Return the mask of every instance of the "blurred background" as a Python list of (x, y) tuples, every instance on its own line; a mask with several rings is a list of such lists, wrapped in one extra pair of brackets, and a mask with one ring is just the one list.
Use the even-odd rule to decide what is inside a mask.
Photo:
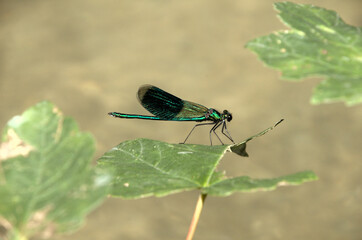
[[(111, 118), (106, 114), (111, 111), (147, 114), (135, 97), (138, 87), (146, 83), (153, 84), (182, 98), (221, 110), (226, 109), (233, 113), (233, 121), (229, 123), (228, 128), (235, 141), (240, 141), (270, 126), (283, 117), (287, 119), (277, 129), (248, 143), (249, 158), (243, 158), (231, 153), (224, 158), (219, 170), (225, 169), (227, 176), (247, 175), (255, 178), (268, 178), (312, 169), (321, 179), (295, 187), (284, 187), (271, 192), (235, 194), (226, 198), (208, 197), (194, 239), (214, 240), (249, 239), (362, 239), (362, 194), (361, 183), (362, 105), (347, 107), (342, 103), (314, 106), (308, 103), (314, 87), (322, 79), (312, 78), (299, 84), (280, 80), (280, 73), (265, 67), (252, 52), (243, 47), (248, 40), (286, 28), (278, 19), (272, 5), (274, 1), (211, 1), (203, 0), (189, 1), (72, 0), (56, 1), (30, 0), (25, 1), (1, 0), (0, 5), (0, 125), (4, 126), (9, 119), (42, 100), (50, 100), (67, 115), (76, 118), (81, 129), (93, 133), (97, 142), (96, 158), (122, 141), (143, 137), (176, 143), (184, 140), (193, 123), (143, 121)], [(198, 195), (197, 190), (160, 198), (149, 198), (137, 200), (108, 199), (104, 204), (89, 215), (83, 228), (71, 235), (53, 238), (57, 240), (70, 239), (131, 239), (185, 239)], [(298, 3), (307, 3), (337, 11), (348, 24), (358, 26), (362, 23), (361, 0), (322, 0), (318, 1), (294, 1)], [(199, 127), (189, 139), (190, 143), (209, 144), (208, 129)]]

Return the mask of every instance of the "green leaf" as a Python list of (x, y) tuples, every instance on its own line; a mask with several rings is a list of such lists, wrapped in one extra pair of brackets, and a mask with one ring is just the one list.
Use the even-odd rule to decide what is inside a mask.
[(318, 179), (314, 173), (310, 171), (304, 171), (293, 174), (276, 178), (268, 179), (252, 179), (248, 176), (244, 176), (226, 179), (215, 183), (209, 187), (203, 189), (203, 193), (208, 193), (209, 195), (222, 196), (228, 196), (237, 191), (242, 192), (267, 191), (274, 190), (277, 186), (298, 185), (304, 182), (316, 180)]
[(275, 179), (263, 180), (250, 180), (248, 177), (227, 178), (223, 173), (215, 170), (220, 161), (227, 151), (231, 151), (241, 155), (246, 156), (246, 143), (254, 138), (262, 135), (274, 128), (280, 121), (277, 124), (247, 139), (240, 144), (230, 145), (213, 146), (186, 144), (171, 144), (154, 140), (146, 139), (140, 139), (125, 141), (106, 153), (98, 160), (98, 164), (101, 168), (112, 169), (114, 172), (112, 195), (129, 199), (145, 197), (154, 195), (159, 197), (178, 192), (187, 190), (200, 189), (203, 193), (212, 195), (225, 196), (237, 191), (250, 191), (251, 187), (246, 185), (246, 178), (249, 182), (256, 181), (253, 186), (253, 190), (262, 190), (275, 188), (279, 184), (283, 183), (288, 184), (299, 184), (303, 182), (316, 179), (314, 173), (293, 175)]
[[(134, 140), (126, 141), (104, 154), (98, 161), (98, 164), (102, 167), (114, 168), (114, 178), (112, 195), (127, 198), (139, 198), (153, 195), (158, 196), (162, 196), (182, 191), (195, 189), (201, 186), (207, 186), (212, 178), (215, 169), (219, 161), (228, 148), (228, 145), (216, 146), (210, 146), (186, 144), (171, 144), (154, 140), (146, 139), (138, 139)], [(215, 175), (214, 178), (218, 179), (221, 177)]]
[(362, 37), (361, 28), (352, 26), (345, 23), (336, 12), (311, 5), (297, 4), (289, 2), (280, 2), (274, 4), (275, 8), (280, 12), (279, 16), (283, 23), (292, 29), (290, 30), (280, 31), (266, 36), (255, 39), (247, 43), (246, 47), (254, 51), (265, 64), (282, 71), (283, 77), (290, 80), (303, 78), (311, 76), (323, 76), (327, 78), (315, 89), (311, 102), (316, 104), (334, 101), (344, 101), (349, 105), (357, 104), (362, 101)]
[(21, 116), (16, 116), (9, 121), (3, 132), (0, 152), (0, 216), (10, 223), (13, 229), (13, 234), (27, 236), (44, 231), (71, 231), (80, 226), (86, 214), (99, 205), (106, 195), (111, 176), (103, 170), (94, 168), (90, 165), (95, 148), (94, 139), (90, 134), (80, 132), (77, 125), (73, 119), (63, 116), (58, 109), (48, 102), (42, 102), (26, 110)]

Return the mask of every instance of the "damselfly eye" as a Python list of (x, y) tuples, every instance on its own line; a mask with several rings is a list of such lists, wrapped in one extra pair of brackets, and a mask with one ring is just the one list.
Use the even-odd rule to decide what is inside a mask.
[(232, 120), (232, 116), (231, 113), (228, 113), (227, 117), (227, 121), (230, 122)]

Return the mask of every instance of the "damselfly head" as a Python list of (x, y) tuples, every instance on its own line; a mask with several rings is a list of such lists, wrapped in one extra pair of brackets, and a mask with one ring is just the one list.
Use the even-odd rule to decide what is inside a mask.
[(223, 113), (223, 119), (226, 119), (229, 123), (232, 119), (232, 114), (226, 110), (224, 110)]

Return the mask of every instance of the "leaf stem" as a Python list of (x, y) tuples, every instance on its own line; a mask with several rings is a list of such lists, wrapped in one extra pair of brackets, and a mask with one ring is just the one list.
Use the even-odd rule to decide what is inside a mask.
[(186, 240), (192, 240), (194, 234), (196, 229), (197, 223), (198, 225), (199, 216), (200, 218), (201, 213), (207, 194), (200, 193), (196, 206), (192, 220), (190, 225), (188, 234), (187, 235)]

